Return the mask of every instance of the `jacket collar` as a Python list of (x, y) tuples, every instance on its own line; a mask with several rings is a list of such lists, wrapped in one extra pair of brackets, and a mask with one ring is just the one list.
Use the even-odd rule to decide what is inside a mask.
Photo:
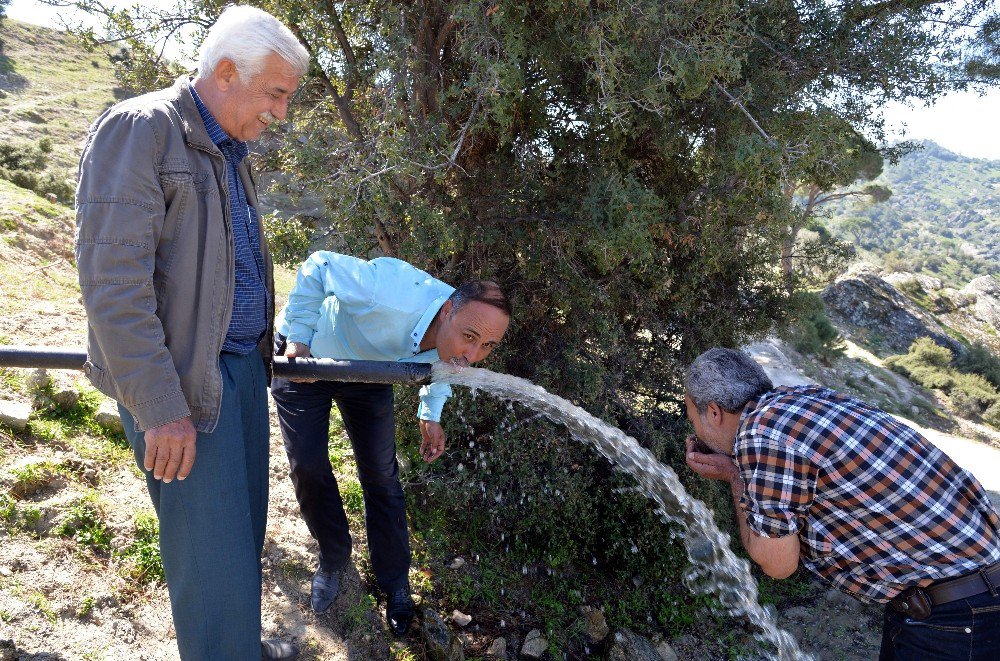
[(209, 135), (190, 91), (191, 78), (185, 75), (178, 78), (171, 90), (173, 98), (178, 108), (186, 140), (190, 146), (212, 152), (219, 151)]

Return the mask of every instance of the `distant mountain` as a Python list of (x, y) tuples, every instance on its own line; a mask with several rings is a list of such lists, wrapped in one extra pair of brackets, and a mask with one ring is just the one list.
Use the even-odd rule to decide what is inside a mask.
[(888, 165), (875, 183), (890, 187), (894, 194), (887, 202), (872, 204), (860, 203), (849, 197), (826, 208), (828, 228), (836, 235), (855, 244), (865, 258), (880, 263), (889, 271), (906, 271), (935, 276), (954, 287), (961, 287), (975, 277), (1000, 273), (1000, 161), (969, 158), (953, 153), (930, 141), (921, 143), (922, 149), (906, 155), (895, 165)]

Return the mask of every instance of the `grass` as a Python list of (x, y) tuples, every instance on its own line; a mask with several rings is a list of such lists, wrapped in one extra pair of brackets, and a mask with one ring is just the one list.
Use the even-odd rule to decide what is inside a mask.
[(7, 112), (0, 114), (0, 133), (35, 142), (44, 137), (50, 138), (53, 146), (51, 171), (70, 178), (76, 166), (78, 144), (85, 136), (87, 127), (99, 114), (116, 100), (116, 86), (111, 64), (102, 53), (86, 54), (76, 40), (63, 32), (8, 19), (0, 27), (8, 79), (14, 81), (23, 80), (26, 84), (8, 89), (7, 97), (0, 100), (0, 108), (6, 108)]
[(83, 548), (102, 554), (110, 553), (112, 534), (104, 522), (104, 516), (96, 492), (91, 492), (75, 502), (67, 508), (66, 517), (52, 532), (58, 536), (72, 539)]
[(158, 519), (153, 511), (145, 510), (139, 510), (135, 516), (133, 531), (134, 536), (133, 541), (120, 552), (120, 557), (125, 561), (126, 573), (130, 578), (137, 581), (141, 584), (164, 581), (163, 565), (159, 547)]
[(343, 617), (345, 625), (352, 632), (356, 631), (366, 624), (368, 620), (368, 614), (372, 612), (376, 606), (375, 598), (369, 594), (365, 593), (360, 595), (360, 599), (346, 609)]
[(76, 610), (76, 614), (77, 618), (82, 619), (88, 617), (93, 610), (96, 604), (96, 598), (91, 595), (86, 596)]
[(28, 601), (43, 615), (53, 624), (56, 622), (57, 616), (49, 599), (42, 592), (34, 591), (28, 594)]
[(48, 485), (54, 477), (67, 472), (62, 464), (48, 460), (44, 460), (26, 464), (22, 466), (11, 469), (10, 474), (15, 479), (10, 489), (11, 496), (23, 497), (36, 491)]

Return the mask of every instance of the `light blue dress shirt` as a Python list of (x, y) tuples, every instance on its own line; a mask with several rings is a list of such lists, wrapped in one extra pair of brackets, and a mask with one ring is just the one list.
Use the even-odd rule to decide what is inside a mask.
[[(370, 360), (432, 363), (440, 359), (436, 349), (420, 352), (419, 344), (435, 316), (455, 289), (404, 261), (384, 256), (370, 261), (328, 251), (317, 251), (301, 265), (287, 304), (276, 319), (277, 331), (290, 341), (308, 345), (312, 356), (345, 360)], [(434, 383), (421, 388), (418, 416), (422, 420), (439, 421), (444, 403), (452, 393), (449, 384)]]

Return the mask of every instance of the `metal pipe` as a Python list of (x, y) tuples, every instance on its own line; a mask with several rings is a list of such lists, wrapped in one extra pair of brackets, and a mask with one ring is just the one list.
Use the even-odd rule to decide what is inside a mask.
[[(427, 363), (355, 360), (339, 360), (324, 358), (290, 358), (276, 355), (273, 359), (273, 372), (275, 376), (286, 378), (300, 378), (349, 382), (423, 385), (431, 382), (431, 365)], [(83, 370), (87, 352), (76, 349), (8, 346), (0, 346), (0, 367), (37, 368)]]

